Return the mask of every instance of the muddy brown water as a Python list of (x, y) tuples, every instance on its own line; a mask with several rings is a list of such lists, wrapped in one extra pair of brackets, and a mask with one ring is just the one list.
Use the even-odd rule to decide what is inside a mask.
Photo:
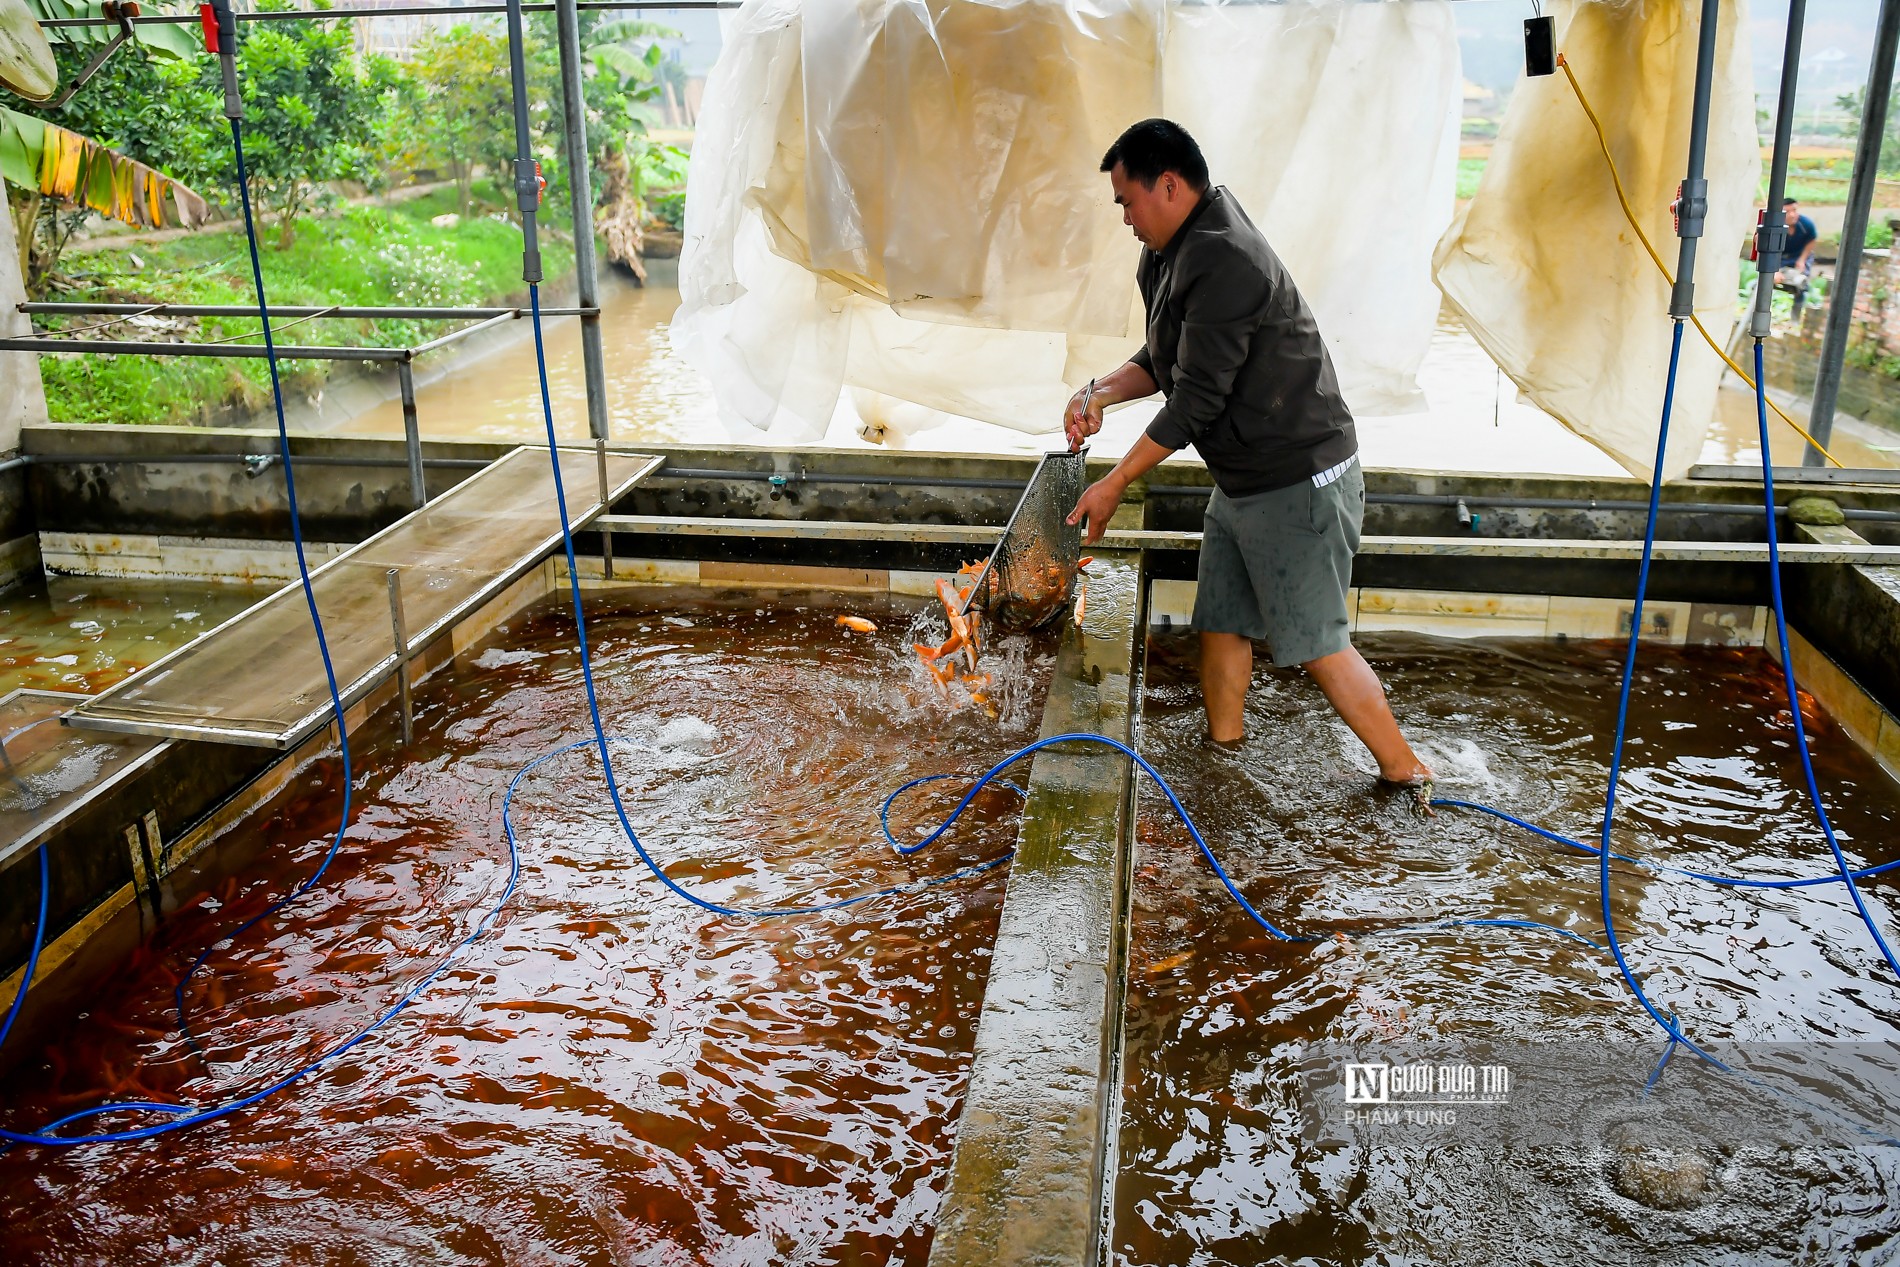
[[(1747, 1264), (1885, 1262), (1900, 1242), (1900, 1166), (1895, 1149), (1732, 1147), (1708, 1138), (1713, 1193), (1687, 1210), (1654, 1209), (1620, 1190), (1615, 1132), (1521, 1152), (1456, 1134), (1320, 1148), (1303, 1132), (1292, 1079), (1304, 1045), (1323, 1040), (1402, 1043), (1457, 1039), (1640, 1044), (1635, 1087), (1664, 1046), (1605, 955), (1554, 935), (1489, 928), (1289, 946), (1266, 937), (1225, 894), (1157, 795), (1142, 794), (1112, 1257), (1117, 1264)], [(1354, 934), (1447, 917), (1533, 919), (1602, 939), (1596, 863), (1491, 820), (1453, 809), (1421, 820), (1400, 796), (1375, 793), (1370, 764), (1311, 684), (1296, 674), (1257, 671), (1242, 753), (1205, 753), (1191, 644), (1173, 634), (1152, 643), (1141, 747), (1174, 784), (1232, 873), (1267, 918), (1296, 933)], [(1758, 650), (1643, 648), (1618, 818), (1620, 850), (1717, 873), (1788, 879), (1833, 869), (1799, 784), (1775, 665)], [(1653, 997), (1703, 1040), (1900, 1039), (1900, 990), (1839, 887), (1777, 894), (1731, 890), (1617, 867), (1614, 908), (1626, 953)], [(1386, 684), (1402, 724), (1440, 774), (1439, 795), (1493, 803), (1568, 835), (1594, 840), (1612, 731), (1621, 644), (1443, 640), (1378, 634), (1358, 641)], [(1900, 790), (1831, 720), (1803, 700), (1822, 788), (1850, 860), (1875, 865), (1899, 854)], [(1863, 885), (1875, 911), (1895, 909), (1893, 879)]]
[(0, 694), (22, 687), (63, 692), (97, 693), (267, 596), (275, 587), (187, 582), (156, 582), (58, 577), (29, 582), (0, 593)]
[[(9, 1262), (844, 1263), (919, 1262), (935, 1225), (1006, 869), (824, 916), (758, 921), (711, 916), (670, 897), (641, 867), (604, 801), (597, 763), (579, 751), (528, 775), (517, 797), (521, 884), (496, 924), (409, 1010), (343, 1058), (248, 1112), (147, 1142), (63, 1150), (18, 1147), (0, 1157), (0, 1256)], [(508, 779), (530, 758), (588, 734), (571, 619), (550, 599), (441, 671), (420, 690), (417, 739), (403, 749), (383, 714), (358, 736), (356, 804), (345, 846), (320, 887), (207, 963), (189, 993), (201, 1056), (173, 1028), (172, 989), (196, 952), (311, 873), (339, 812), (338, 763), (322, 760), (237, 830), (256, 857), (142, 948), (85, 1013), (9, 1076), (4, 1120), (36, 1124), (112, 1095), (214, 1104), (268, 1083), (385, 1008), (496, 900), (508, 869), (498, 812)], [(908, 646), (929, 632), (924, 602), (884, 596), (655, 591), (592, 600), (594, 663), (629, 816), (676, 879), (723, 903), (767, 905), (834, 898), (991, 859), (1014, 844), (1017, 797), (987, 792), (942, 847), (902, 860), (878, 833), (878, 802), (901, 781), (936, 772), (973, 773), (1035, 737), (1051, 658), (1024, 640), (1003, 640), (989, 660), (998, 719), (941, 704)], [(961, 785), (928, 786), (891, 815), (900, 839), (949, 807)], [(877, 620), (876, 635), (839, 627), (844, 612)]]

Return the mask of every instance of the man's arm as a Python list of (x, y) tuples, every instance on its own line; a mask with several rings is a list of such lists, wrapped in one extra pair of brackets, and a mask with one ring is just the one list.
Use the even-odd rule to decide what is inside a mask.
[(1071, 525), (1086, 521), (1085, 542), (1092, 544), (1099, 541), (1128, 486), (1174, 452), (1143, 434), (1109, 474), (1085, 490), (1067, 521)]
[(1086, 438), (1100, 431), (1104, 409), (1108, 406), (1149, 396), (1157, 390), (1145, 345), (1131, 360), (1107, 375), (1096, 380), (1092, 394), (1085, 388), (1073, 395), (1064, 416), (1064, 430), (1072, 452), (1079, 448)]
[(1179, 449), (1198, 440), (1209, 424), (1226, 410), (1236, 376), (1246, 360), (1259, 325), (1274, 297), (1265, 277), (1238, 251), (1231, 248), (1206, 251), (1195, 259), (1195, 275), (1182, 278), (1185, 289), (1185, 305), (1170, 398), (1148, 426), (1146, 435), (1164, 449)]

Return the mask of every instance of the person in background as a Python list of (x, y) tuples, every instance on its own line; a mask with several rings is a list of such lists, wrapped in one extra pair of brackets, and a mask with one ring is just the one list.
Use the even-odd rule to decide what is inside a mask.
[(1128, 362), (1072, 397), (1063, 422), (1072, 452), (1101, 427), (1103, 407), (1163, 392), (1167, 402), (1114, 470), (1084, 491), (1067, 522), (1086, 522), (1088, 542), (1099, 540), (1129, 484), (1186, 444), (1195, 446), (1216, 485), (1205, 515), (1193, 623), (1200, 639), (1202, 687), (1210, 741), (1226, 747), (1241, 743), (1255, 640), (1266, 641), (1276, 667), (1302, 666), (1377, 761), (1382, 780), (1415, 787), (1425, 799), (1431, 775), (1402, 735), (1374, 672), (1351, 644), (1346, 599), (1365, 504), (1355, 428), (1313, 316), (1282, 263), (1229, 190), (1210, 186), (1207, 164), (1195, 140), (1169, 119), (1148, 119), (1127, 129), (1101, 160), (1124, 219), (1143, 246), (1137, 280), (1147, 313), (1145, 343)]
[(1813, 220), (1801, 213), (1798, 201), (1793, 198), (1784, 198), (1784, 209), (1788, 231), (1783, 256), (1783, 275), (1793, 293), (1793, 321), (1799, 326), (1813, 272), (1815, 246), (1818, 239), (1818, 233)]

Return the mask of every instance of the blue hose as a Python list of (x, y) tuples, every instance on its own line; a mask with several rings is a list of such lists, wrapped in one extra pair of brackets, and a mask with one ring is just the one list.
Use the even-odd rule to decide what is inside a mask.
[(345, 711), (315, 596), (306, 555), (281, 384), (249, 194), (240, 120), (232, 118), (230, 123), (239, 189), (247, 233), (247, 244), (261, 321), (278, 431), (279, 453), (285, 476), (289, 514), (301, 586), (310, 615), (325, 674), (337, 730), (343, 773), (343, 804), (336, 834), (316, 870), (292, 891), (202, 950), (177, 983), (173, 994), (179, 1030), (196, 1046), (187, 1022), (186, 991), (193, 976), (219, 946), (234, 941), (258, 923), (280, 911), (319, 882), (340, 849), (350, 821), (353, 786), (353, 774)]
[(1758, 421), (1766, 511), (1765, 518), (1770, 558), (1769, 577), (1785, 691), (1793, 723), (1805, 784), (1814, 813), (1853, 903), (1890, 969), (1900, 977), (1900, 963), (1880, 930), (1866, 904), (1834, 832), (1821, 795), (1812, 762), (1799, 700), (1782, 594), (1771, 453), (1768, 436), (1762, 339), (1754, 340), (1754, 360)]
[(4, 1023), (0, 1023), (0, 1046), (3, 1046), (23, 1005), (28, 990), (33, 980), (43, 945), (50, 887), (49, 862), (43, 843), (37, 851), (39, 868), (40, 888), (37, 915), (28, 958), (20, 978), (20, 984), (6, 1014)]
[[(519, 852), (509, 831), (510, 874), (501, 896), (469, 933), (393, 1004), (356, 1032), (297, 1069), (249, 1095), (208, 1108), (151, 1101), (113, 1102), (77, 1111), (33, 1131), (0, 1130), (0, 1140), (57, 1147), (146, 1139), (233, 1114), (265, 1099), (355, 1047), (409, 1006), (467, 946), (485, 933), (515, 889), (519, 874)], [(245, 165), (240, 121), (230, 121), (241, 200), (270, 373), (298, 567), (326, 675), (342, 753), (344, 802), (338, 831), (316, 871), (290, 893), (225, 936), (197, 957), (174, 990), (180, 1029), (191, 1039), (186, 1023), (184, 990), (190, 979), (219, 943), (233, 940), (310, 889), (318, 882), (339, 850), (349, 821), (353, 778), (344, 709), (310, 578), (301, 530), (281, 384), (267, 307)], [(144, 1127), (72, 1137), (51, 1133), (74, 1122), (127, 1112), (154, 1112), (174, 1115), (168, 1120)], [(19, 1009), (36, 964), (44, 931), (48, 884), (45, 854), (42, 848), (40, 914), (25, 976), (0, 1035), (2, 1043)], [(504, 826), (508, 802), (526, 769), (516, 775), (504, 799)]]
[(1784, 690), (1796, 733), (1796, 746), (1809, 799), (1838, 871), (1834, 875), (1791, 880), (1763, 880), (1719, 875), (1655, 863), (1614, 852), (1610, 847), (1618, 780), (1625, 747), (1628, 711), (1659, 509), (1660, 489), (1683, 330), (1680, 320), (1675, 325), (1633, 613), (1620, 684), (1614, 741), (1598, 845), (1590, 846), (1489, 805), (1450, 798), (1435, 799), (1432, 805), (1470, 809), (1501, 819), (1545, 839), (1596, 857), (1599, 864), (1599, 893), (1608, 944), (1618, 968), (1639, 1002), (1668, 1036), (1669, 1043), (1650, 1080), (1652, 1086), (1678, 1044), (1722, 1071), (1737, 1072), (1686, 1037), (1674, 1016), (1665, 1016), (1653, 1005), (1625, 959), (1615, 931), (1610, 903), (1610, 862), (1615, 859), (1664, 873), (1682, 875), (1727, 888), (1793, 889), (1844, 883), (1857, 911), (1890, 968), (1900, 976), (1900, 965), (1866, 904), (1856, 882), (1900, 868), (1900, 860), (1857, 870), (1851, 867), (1839, 845), (1819, 789), (1801, 711), (1789, 644), (1780, 572), (1771, 451), (1767, 424), (1762, 341), (1755, 340), (1755, 391), (1763, 477), (1771, 604), (1776, 624)]
[[(945, 874), (881, 888), (843, 899), (809, 905), (795, 905), (766, 909), (741, 908), (695, 899), (699, 905), (725, 915), (750, 918), (767, 918), (818, 913), (851, 907), (879, 898), (907, 894), (993, 870), (1013, 858), (1015, 850), (1009, 850), (995, 858)], [(596, 746), (595, 739), (585, 739), (564, 745), (530, 761), (516, 775), (503, 806), (503, 824), (512, 848), (516, 840), (511, 814), (511, 802), (515, 785), (530, 772), (544, 764), (571, 752)], [(886, 797), (880, 812), (880, 820), (885, 838), (901, 852), (909, 852), (891, 835), (888, 819), (889, 809), (899, 794), (922, 783), (951, 777), (946, 775), (930, 775), (906, 784)], [(680, 887), (662, 872), (641, 849), (641, 855), (647, 865), (667, 886), (679, 893)], [(970, 798), (966, 798), (931, 836), (932, 840), (962, 813)], [(609, 741), (633, 742), (621, 736), (608, 736)], [(1016, 785), (1004, 782), (1003, 786), (1022, 793)]]
[[(510, 876), (498, 900), (438, 964), (367, 1025), (301, 1067), (247, 1096), (208, 1109), (150, 1101), (115, 1102), (70, 1113), (35, 1132), (0, 1131), (0, 1140), (60, 1147), (148, 1138), (238, 1112), (274, 1094), (361, 1043), (416, 999), (464, 949), (487, 931), (518, 885), (521, 857), (512, 814), (514, 796), (529, 773), (562, 755), (592, 746), (601, 760), (604, 783), (620, 826), (646, 868), (679, 899), (718, 915), (754, 918), (799, 915), (841, 909), (985, 873), (1007, 862), (1013, 853), (937, 876), (813, 905), (748, 910), (702, 898), (666, 875), (634, 831), (618, 789), (592, 672), (581, 591), (548, 384), (537, 284), (528, 286), (539, 384), (592, 738), (565, 745), (524, 764), (513, 776), (503, 797), (501, 819), (510, 857)], [(1653, 554), (1661, 481), (1683, 332), (1680, 320), (1674, 329), (1634, 610), (1619, 692), (1615, 737), (1598, 846), (1592, 847), (1486, 805), (1445, 798), (1432, 804), (1477, 810), (1598, 858), (1600, 903), (1608, 949), (1634, 995), (1670, 1039), (1646, 1087), (1653, 1085), (1678, 1044), (1712, 1065), (1780, 1094), (1787, 1094), (1727, 1065), (1693, 1042), (1651, 1002), (1624, 956), (1615, 931), (1610, 899), (1610, 862), (1615, 859), (1733, 887), (1788, 888), (1843, 882), (1890, 967), (1900, 974), (1900, 966), (1866, 906), (1855, 882), (1900, 866), (1900, 861), (1857, 871), (1850, 868), (1826, 816), (1808, 749), (1788, 646), (1780, 579), (1759, 339), (1756, 343), (1756, 375), (1767, 509), (1771, 591), (1782, 655), (1783, 674), (1810, 798), (1840, 874), (1793, 881), (1751, 881), (1644, 862), (1613, 852), (1610, 846), (1643, 606)], [(265, 297), (238, 119), (231, 126), (250, 257), (263, 327), (299, 571), (335, 713), (343, 764), (344, 806), (336, 834), (317, 869), (295, 889), (200, 953), (174, 990), (180, 1028), (190, 1040), (184, 990), (211, 953), (301, 896), (319, 881), (339, 851), (349, 823), (353, 779), (344, 710), (305, 556), (279, 372)], [(1126, 756), (1157, 785), (1226, 890), (1256, 924), (1283, 943), (1315, 943), (1325, 938), (1290, 933), (1266, 919), (1234, 882), (1167, 781), (1132, 747), (1107, 736), (1072, 732), (1038, 740), (1004, 758), (977, 779), (942, 823), (915, 844), (899, 843), (889, 830), (889, 812), (896, 799), (910, 789), (951, 776), (935, 774), (904, 783), (883, 800), (879, 817), (885, 838), (905, 857), (925, 849), (949, 830), (981, 790), (1015, 763), (1054, 743), (1085, 743), (1108, 747)], [(1550, 932), (1600, 950), (1604, 946), (1569, 929), (1525, 919), (1450, 919), (1363, 932), (1358, 936), (1386, 936), (1483, 926)], [(157, 1112), (174, 1116), (146, 1127), (69, 1138), (51, 1133), (72, 1123), (123, 1112)], [(42, 848), (40, 909), (26, 971), (0, 1031), (3, 1044), (22, 1005), (41, 950), (49, 885), (47, 858)]]
[[(1839, 874), (1788, 880), (1766, 880), (1718, 875), (1613, 852), (1612, 859), (1641, 867), (1659, 874), (1679, 875), (1722, 887), (1787, 890), (1843, 883), (1845, 878)], [(1595, 856), (1600, 852), (1599, 848), (1542, 827), (1495, 807), (1481, 803), (1452, 798), (1439, 798), (1432, 801), (1433, 806), (1473, 810), (1502, 820), (1549, 841)], [(1900, 868), (1900, 859), (1889, 863), (1854, 870), (1850, 873), (1856, 881), (1880, 875)]]
[(1620, 687), (1610, 770), (1607, 780), (1599, 844), (1599, 901), (1608, 947), (1618, 969), (1642, 1007), (1670, 1037), (1724, 1071), (1730, 1067), (1686, 1038), (1672, 1016), (1666, 1016), (1652, 1003), (1625, 958), (1614, 927), (1610, 881), (1611, 842), (1618, 782), (1626, 737), (1629, 704), (1634, 678), (1634, 668), (1641, 637), (1643, 609), (1653, 554), (1669, 429), (1685, 322), (1674, 320), (1671, 350), (1650, 489), (1643, 548)]

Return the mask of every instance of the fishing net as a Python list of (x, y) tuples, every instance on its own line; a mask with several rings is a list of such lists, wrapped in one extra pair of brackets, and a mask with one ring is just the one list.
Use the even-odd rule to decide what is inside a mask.
[(1081, 529), (1066, 522), (1085, 488), (1085, 452), (1045, 454), (1006, 526), (1005, 532), (974, 582), (963, 608), (982, 610), (986, 626), (1002, 632), (1019, 632), (1043, 626), (1068, 606), (1080, 556)]

